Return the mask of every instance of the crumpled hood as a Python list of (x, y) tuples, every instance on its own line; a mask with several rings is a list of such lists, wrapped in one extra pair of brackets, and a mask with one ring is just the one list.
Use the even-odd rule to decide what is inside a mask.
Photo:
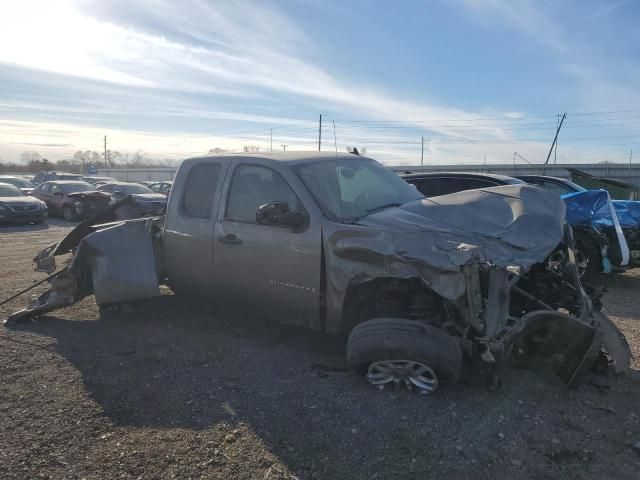
[[(510, 185), (477, 190), (471, 190), (443, 196), (419, 200), (365, 217), (360, 224), (389, 232), (396, 242), (400, 241), (407, 246), (413, 243), (413, 239), (423, 240), (429, 252), (445, 254), (455, 267), (468, 262), (459, 257), (461, 252), (475, 250), (475, 258), (501, 265), (516, 265), (527, 266), (543, 260), (562, 240), (565, 211), (564, 204), (557, 196), (538, 188), (525, 185)], [(409, 242), (401, 241), (403, 237), (412, 238)]]
[(167, 197), (164, 195), (156, 193), (149, 194), (132, 194), (131, 196), (136, 200), (146, 202), (161, 202), (166, 203)]
[(371, 264), (370, 275), (374, 277), (391, 274), (405, 277), (418, 276), (437, 292), (451, 300), (462, 295), (467, 287), (461, 266), (473, 263), (489, 263), (503, 267), (520, 267), (525, 270), (534, 264), (544, 261), (562, 240), (565, 211), (564, 202), (555, 194), (531, 185), (510, 185), (469, 191), (414, 201), (396, 208), (391, 208), (368, 216), (358, 222), (359, 226), (369, 228), (345, 229), (333, 232), (328, 239), (334, 254), (344, 260), (352, 260)]
[(67, 196), (75, 200), (80, 200), (88, 198), (99, 200), (97, 199), (103, 199), (108, 201), (112, 197), (109, 193), (98, 191), (86, 191), (84, 192), (77, 192), (68, 194)]

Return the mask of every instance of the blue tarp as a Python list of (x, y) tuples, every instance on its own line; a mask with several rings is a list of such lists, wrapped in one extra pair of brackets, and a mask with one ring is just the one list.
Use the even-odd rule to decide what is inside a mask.
[(617, 215), (622, 228), (640, 227), (640, 201), (618, 200), (612, 200)]
[[(588, 225), (596, 227), (614, 227), (613, 219), (610, 208), (607, 202), (608, 198), (606, 190), (587, 190), (578, 192), (567, 194), (561, 196), (565, 202), (567, 209), (567, 221), (573, 225)], [(622, 228), (635, 227), (640, 227), (640, 201), (616, 200), (612, 200), (618, 220)]]
[(566, 205), (566, 219), (569, 224), (591, 226), (597, 228), (614, 228), (614, 223), (609, 203), (609, 197), (607, 191), (603, 190), (588, 190), (562, 195), (561, 197), (564, 201)]
[[(640, 219), (640, 202), (624, 201), (611, 201), (608, 192), (604, 190), (586, 190), (567, 194), (561, 196), (566, 206), (566, 220), (571, 225), (583, 225), (606, 231), (614, 230), (618, 241), (622, 257), (622, 265), (628, 264), (629, 258), (629, 249), (621, 228), (638, 227)], [(602, 257), (606, 257), (605, 251)]]

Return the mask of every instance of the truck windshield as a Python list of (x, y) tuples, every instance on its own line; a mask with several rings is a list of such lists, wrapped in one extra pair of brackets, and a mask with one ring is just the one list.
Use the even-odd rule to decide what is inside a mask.
[(379, 163), (366, 158), (338, 158), (334, 160), (323, 160), (295, 165), (293, 169), (312, 194), (328, 219), (343, 223), (351, 223), (378, 211), (425, 197), (413, 187)]

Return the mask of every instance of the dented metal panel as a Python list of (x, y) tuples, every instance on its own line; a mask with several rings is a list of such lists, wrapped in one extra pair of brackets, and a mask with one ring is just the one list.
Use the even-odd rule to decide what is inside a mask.
[(153, 239), (153, 220), (140, 219), (122, 223), (94, 232), (83, 239), (74, 256), (71, 268), (76, 269), (89, 267), (96, 301), (99, 305), (139, 300), (152, 298), (160, 294)]
[(543, 261), (563, 239), (564, 203), (556, 195), (530, 185), (512, 185), (463, 192), (420, 200), (373, 214), (352, 225), (343, 225), (327, 222), (324, 226), (325, 250), (327, 259), (329, 322), (330, 331), (339, 329), (340, 312), (346, 291), (351, 282), (361, 282), (380, 277), (420, 278), (428, 287), (447, 299), (454, 300), (463, 296), (467, 289), (467, 281), (462, 266), (474, 264), (484, 264), (525, 271), (534, 264)]

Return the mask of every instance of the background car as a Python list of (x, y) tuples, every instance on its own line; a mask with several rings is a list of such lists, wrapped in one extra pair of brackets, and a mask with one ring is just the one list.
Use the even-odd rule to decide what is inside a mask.
[(78, 217), (74, 198), (69, 196), (69, 194), (80, 192), (86, 192), (97, 191), (94, 187), (86, 182), (70, 180), (61, 180), (59, 181), (51, 181), (40, 184), (33, 191), (32, 195), (45, 202), (49, 210), (49, 215), (59, 215), (68, 221), (75, 221)]
[(415, 186), (425, 197), (430, 197), (450, 194), (472, 189), (493, 187), (502, 185), (523, 184), (527, 182), (512, 177), (494, 174), (476, 173), (444, 172), (435, 172), (433, 173), (410, 173), (402, 175), (405, 180)]
[(99, 182), (106, 183), (114, 182), (117, 180), (111, 177), (101, 176), (86, 176), (85, 175), (84, 180), (93, 185), (94, 185)]
[(166, 196), (168, 196), (170, 192), (173, 182), (171, 181), (164, 181), (160, 182), (157, 182), (147, 185), (153, 192), (162, 194)]
[[(433, 197), (472, 189), (493, 187), (503, 185), (514, 185), (528, 183), (521, 179), (502, 175), (482, 173), (450, 172), (436, 172), (432, 173), (401, 174), (404, 179), (415, 186), (425, 197)], [(594, 280), (598, 273), (605, 271), (603, 253), (615, 238), (610, 239), (607, 234), (599, 229), (589, 225), (572, 225), (576, 241), (576, 261), (581, 276), (587, 280)], [(562, 263), (562, 259), (550, 258), (550, 262)], [(607, 262), (616, 263), (607, 258)]]
[(0, 223), (24, 224), (31, 223), (42, 223), (47, 217), (47, 207), (45, 203), (38, 199), (27, 195), (21, 191), (18, 187), (7, 183), (0, 183)]
[(167, 196), (157, 193), (155, 193), (147, 187), (138, 183), (122, 182), (112, 182), (98, 187), (99, 191), (108, 193), (112, 195), (115, 201), (119, 201), (130, 195), (133, 200), (133, 207), (140, 216), (155, 216), (164, 214), (167, 202)]
[(24, 194), (30, 195), (34, 187), (32, 183), (28, 180), (20, 176), (0, 175), (0, 183), (7, 183), (15, 186), (21, 190)]
[(50, 171), (45, 172), (40, 172), (35, 175), (32, 183), (36, 186), (40, 184), (48, 181), (61, 180), (67, 180), (84, 181), (84, 177), (82, 175), (70, 173), (62, 172)]
[[(636, 266), (640, 265), (640, 224), (637, 217), (640, 212), (640, 202), (627, 200), (612, 200), (611, 202), (615, 208), (621, 228), (629, 249), (630, 259), (630, 263)], [(560, 195), (564, 195), (587, 191), (585, 188), (569, 180), (558, 177), (535, 175), (524, 175), (516, 177), (522, 180), (554, 192)], [(603, 228), (608, 237), (613, 238), (616, 234), (614, 226), (608, 226)]]

